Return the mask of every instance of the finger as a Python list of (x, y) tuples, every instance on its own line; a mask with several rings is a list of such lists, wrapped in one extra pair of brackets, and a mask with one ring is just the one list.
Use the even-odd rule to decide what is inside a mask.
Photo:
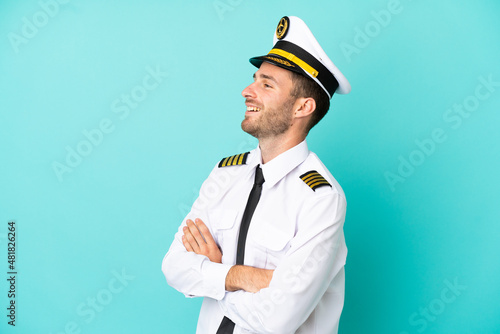
[(187, 240), (185, 235), (183, 235), (182, 238), (182, 242), (185, 248), (188, 252), (194, 252), (193, 248), (192, 247), (188, 241)]
[(187, 225), (191, 233), (200, 247), (207, 243), (206, 242), (204, 238), (201, 234), (198, 228), (194, 222), (192, 221), (188, 221)]
[(215, 244), (215, 241), (212, 236), (208, 228), (201, 219), (197, 218), (195, 221), (198, 228), (200, 232), (204, 237), (207, 244)]
[(199, 246), (194, 236), (193, 236), (189, 227), (183, 227), (184, 235), (187, 241), (191, 246), (194, 252), (197, 253), (199, 252)]

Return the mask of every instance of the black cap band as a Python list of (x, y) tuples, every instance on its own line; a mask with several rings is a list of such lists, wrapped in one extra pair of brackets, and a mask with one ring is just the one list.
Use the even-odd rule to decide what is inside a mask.
[(255, 66), (259, 68), (263, 61), (269, 62), (275, 65), (306, 76), (309, 76), (318, 80), (331, 97), (339, 86), (338, 82), (332, 73), (317, 59), (305, 50), (293, 43), (281, 40), (276, 43), (271, 51), (265, 56), (251, 58), (250, 62)]
[[(313, 68), (317, 71), (317, 78), (329, 93), (331, 97), (339, 85), (338, 81), (335, 78), (331, 72), (319, 61), (305, 50), (293, 43), (286, 41), (281, 40), (277, 42), (273, 48), (274, 49), (282, 50), (290, 53), (304, 62)], [(291, 59), (286, 58), (293, 62), (293, 58)], [(273, 54), (271, 49), (270, 54)]]

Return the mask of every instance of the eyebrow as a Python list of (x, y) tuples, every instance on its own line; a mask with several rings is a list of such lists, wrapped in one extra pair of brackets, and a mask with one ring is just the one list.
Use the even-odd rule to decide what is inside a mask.
[[(264, 74), (259, 74), (259, 77), (265, 79), (272, 81), (277, 84), (278, 82), (274, 77)], [(256, 75), (254, 72), (253, 77), (255, 79), (256, 79)]]

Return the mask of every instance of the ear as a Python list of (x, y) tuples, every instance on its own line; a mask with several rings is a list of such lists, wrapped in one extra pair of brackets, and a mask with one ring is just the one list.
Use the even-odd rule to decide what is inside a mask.
[(316, 108), (316, 104), (315, 100), (311, 97), (307, 98), (298, 98), (295, 103), (295, 112), (294, 114), (295, 118), (303, 118), (308, 116), (312, 114)]

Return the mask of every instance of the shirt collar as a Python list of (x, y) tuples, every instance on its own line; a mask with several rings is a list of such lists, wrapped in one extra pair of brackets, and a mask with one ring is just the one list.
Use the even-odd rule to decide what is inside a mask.
[(284, 152), (265, 164), (262, 164), (262, 157), (260, 147), (258, 147), (251, 153), (255, 153), (254, 158), (253, 156), (249, 164), (253, 167), (260, 163), (262, 169), (265, 181), (263, 186), (269, 188), (273, 186), (291, 171), (305, 160), (309, 154), (309, 152), (306, 140)]

